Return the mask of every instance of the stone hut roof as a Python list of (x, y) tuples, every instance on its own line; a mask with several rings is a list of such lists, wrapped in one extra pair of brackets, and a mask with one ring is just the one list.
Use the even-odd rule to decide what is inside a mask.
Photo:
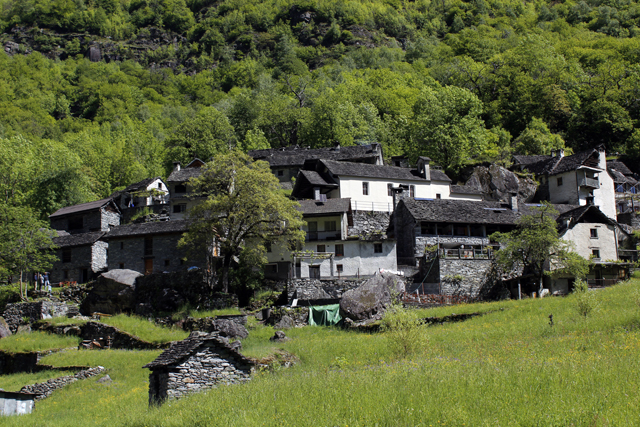
[(143, 366), (143, 368), (148, 368), (152, 370), (180, 364), (186, 359), (197, 351), (200, 347), (206, 343), (213, 343), (218, 347), (227, 351), (238, 361), (247, 365), (251, 366), (255, 364), (253, 360), (244, 356), (217, 335), (217, 333), (208, 334), (200, 332), (192, 332), (190, 336), (186, 339), (181, 341), (173, 342), (170, 347), (163, 352), (153, 361)]
[[(427, 181), (420, 176), (417, 170), (393, 166), (365, 164), (363, 163), (341, 162), (326, 160), (321, 160), (320, 163), (326, 167), (333, 175), (351, 176), (377, 178), (395, 180)], [(442, 171), (432, 169), (430, 172), (432, 181), (442, 181), (451, 182), (451, 179)]]
[(58, 236), (53, 238), (53, 243), (60, 248), (67, 248), (79, 246), (91, 245), (101, 238), (105, 233), (104, 231), (100, 231), (84, 233), (74, 234), (70, 234), (65, 231), (57, 231)]
[(375, 163), (377, 158), (381, 157), (382, 149), (379, 144), (370, 144), (354, 146), (322, 148), (313, 149), (294, 146), (276, 149), (250, 150), (247, 154), (257, 160), (263, 160), (268, 162), (271, 167), (289, 167), (302, 166), (307, 159), (326, 159), (330, 160), (360, 162)]
[(350, 210), (350, 198), (338, 198), (336, 199), (328, 199), (323, 202), (315, 200), (299, 200), (300, 206), (299, 210), (306, 216), (313, 216), (324, 215), (339, 214), (347, 212)]
[[(521, 216), (532, 213), (534, 205), (521, 204), (517, 211), (512, 210), (508, 204), (499, 202), (458, 200), (448, 199), (425, 200), (417, 199), (404, 199), (400, 201), (417, 221), (477, 224), (496, 224), (513, 225)], [(555, 209), (562, 213), (578, 207), (574, 205), (560, 205), (553, 205)]]
[(568, 229), (572, 227), (583, 219), (596, 223), (610, 224), (616, 226), (625, 233), (628, 234), (626, 230), (622, 227), (614, 220), (608, 217), (595, 205), (584, 205), (560, 214), (556, 220), (558, 224), (560, 234), (562, 234)]
[(171, 173), (167, 179), (167, 182), (185, 182), (192, 178), (200, 176), (202, 172), (202, 168), (198, 167), (186, 167), (179, 170), (175, 170)]
[(50, 215), (49, 218), (53, 218), (62, 216), (95, 210), (101, 209), (103, 207), (111, 203), (114, 209), (118, 212), (117, 206), (113, 203), (112, 198), (107, 198), (91, 202), (80, 204), (62, 208)]
[(613, 181), (617, 184), (621, 184), (625, 183), (629, 184), (634, 185), (638, 182), (637, 180), (630, 176), (627, 176), (621, 172), (615, 169), (608, 169), (609, 175), (612, 177)]
[(614, 169), (619, 172), (625, 175), (633, 175), (633, 173), (626, 165), (626, 164), (619, 160), (608, 160), (606, 164), (607, 164), (607, 169)]
[(188, 230), (188, 221), (182, 220), (170, 220), (168, 221), (161, 221), (122, 225), (114, 227), (103, 237), (107, 239), (119, 237), (127, 237), (148, 235), (182, 233)]
[(598, 158), (600, 153), (599, 150), (602, 147), (600, 146), (593, 149), (584, 151), (568, 156), (561, 157), (553, 156), (544, 156), (545, 158), (536, 162), (527, 164), (526, 169), (531, 172), (537, 175), (546, 174), (551, 175), (555, 175), (578, 169), (583, 166), (598, 168)]
[(319, 173), (315, 171), (306, 170), (302, 170), (298, 173), (311, 185), (313, 186), (328, 187), (326, 186), (334, 187), (338, 187), (338, 184), (336, 183), (328, 176), (324, 177)]
[(539, 161), (551, 159), (549, 155), (513, 155), (514, 164), (519, 165), (527, 165), (539, 162)]

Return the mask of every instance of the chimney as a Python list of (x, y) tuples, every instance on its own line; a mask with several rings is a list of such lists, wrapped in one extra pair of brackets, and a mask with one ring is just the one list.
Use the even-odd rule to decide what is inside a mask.
[(550, 153), (551, 157), (556, 157), (556, 151), (557, 150), (553, 149), (549, 151), (551, 152)]
[(174, 169), (172, 170), (176, 171), (180, 171), (181, 169), (181, 163), (178, 161), (174, 162), (173, 161)]
[(512, 211), (517, 212), (518, 210), (518, 200), (517, 193), (510, 193), (509, 201), (509, 205)]
[(404, 199), (408, 199), (410, 198), (410, 194), (409, 187), (406, 185), (401, 185), (398, 187), (392, 187), (393, 197), (393, 201), (394, 211), (396, 207), (400, 200)]
[(564, 150), (565, 149), (561, 148), (559, 149), (558, 149), (557, 153), (557, 157), (558, 159), (562, 159), (564, 156)]
[(314, 200), (319, 201), (320, 199), (320, 189), (319, 187), (315, 187), (313, 188), (314, 194)]
[(418, 173), (426, 180), (430, 181), (430, 163), (431, 159), (428, 157), (421, 156), (418, 160)]

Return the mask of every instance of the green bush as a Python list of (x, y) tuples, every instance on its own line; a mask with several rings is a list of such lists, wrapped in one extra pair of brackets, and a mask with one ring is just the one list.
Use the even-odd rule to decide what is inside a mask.
[(395, 305), (388, 310), (382, 320), (381, 325), (382, 330), (387, 334), (391, 348), (397, 355), (405, 357), (413, 354), (423, 347), (426, 340), (426, 336), (422, 327), (422, 322), (417, 311), (406, 309), (399, 305)]
[(599, 301), (595, 292), (589, 291), (587, 282), (580, 279), (575, 282), (575, 287), (573, 292), (576, 297), (576, 308), (579, 314), (585, 317), (589, 316), (591, 313), (596, 312), (599, 308)]

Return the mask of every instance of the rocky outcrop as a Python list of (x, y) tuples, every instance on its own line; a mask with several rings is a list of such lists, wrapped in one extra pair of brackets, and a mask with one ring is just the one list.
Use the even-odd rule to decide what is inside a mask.
[(382, 273), (375, 276), (366, 281), (359, 287), (344, 294), (340, 303), (340, 310), (343, 317), (356, 321), (375, 319), (380, 319), (388, 306), (393, 302), (393, 298), (404, 291), (404, 283), (395, 275)]
[(11, 335), (12, 333), (9, 326), (3, 317), (0, 317), (0, 338), (4, 338)]
[(505, 168), (497, 165), (492, 165), (488, 167), (484, 166), (477, 166), (473, 170), (465, 185), (481, 190), (487, 200), (506, 201), (510, 197), (511, 193), (517, 193), (519, 199), (526, 202), (532, 201), (537, 189), (537, 184), (532, 178), (528, 177), (519, 176)]
[(89, 293), (81, 305), (80, 310), (82, 314), (87, 315), (96, 312), (107, 314), (116, 314), (122, 312), (129, 312), (133, 311), (136, 305), (135, 294), (135, 280), (143, 274), (132, 270), (124, 269), (116, 269), (104, 273), (97, 279)]
[(40, 320), (56, 317), (66, 316), (70, 310), (75, 311), (76, 306), (69, 305), (64, 303), (57, 303), (50, 301), (37, 301), (39, 302), (25, 303), (8, 304), (3, 314), (5, 320), (12, 333), (16, 333), (19, 327), (31, 324)]

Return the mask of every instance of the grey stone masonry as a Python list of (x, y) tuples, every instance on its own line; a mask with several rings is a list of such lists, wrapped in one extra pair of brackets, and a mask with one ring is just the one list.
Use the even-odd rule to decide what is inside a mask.
[[(479, 246), (480, 245), (488, 246), (490, 243), (490, 239), (486, 237), (449, 236), (416, 236), (415, 241), (415, 256), (418, 258), (425, 254), (425, 247), (441, 244), (450, 243)], [(419, 235), (419, 230), (417, 230), (415, 235)]]
[[(145, 273), (145, 261), (150, 264), (153, 273), (172, 272), (183, 270), (195, 263), (190, 263), (184, 264), (182, 260), (186, 255), (185, 250), (178, 248), (178, 241), (183, 237), (181, 233), (145, 236), (126, 236), (109, 239), (109, 250), (108, 269), (110, 270), (123, 268)], [(152, 247), (145, 252), (145, 238), (152, 238)]]
[(62, 303), (56, 303), (49, 301), (41, 301), (30, 303), (22, 303), (8, 304), (3, 314), (3, 316), (10, 328), (12, 333), (16, 333), (18, 326), (33, 323), (39, 320), (48, 319), (55, 317), (66, 316), (70, 309), (74, 308), (77, 309), (77, 306), (73, 306)]
[(462, 259), (441, 259), (439, 261), (441, 284), (441, 293), (445, 295), (460, 295), (476, 297), (482, 288), (487, 285), (487, 281), (491, 280), (490, 275), (492, 261), (474, 259), (470, 260)]
[(67, 376), (51, 379), (45, 382), (24, 386), (19, 392), (36, 394), (36, 401), (49, 397), (54, 391), (79, 380), (86, 379), (100, 374), (105, 371), (104, 367), (99, 366), (97, 367), (83, 370), (71, 376)]
[[(97, 273), (104, 271), (107, 267), (107, 252), (108, 244), (103, 241), (97, 241), (92, 244), (85, 245), (68, 248), (58, 249), (56, 253), (58, 260), (54, 262), (51, 270), (50, 281), (54, 283), (70, 281), (71, 282), (85, 283), (95, 278)], [(63, 252), (67, 251), (68, 258), (65, 259)]]
[(288, 302), (291, 303), (295, 298), (301, 301), (310, 300), (338, 299), (341, 298), (343, 293), (356, 288), (362, 284), (366, 279), (347, 280), (343, 279), (331, 280), (303, 279), (299, 280), (292, 280), (287, 283), (287, 290)]
[(356, 236), (362, 238), (374, 235), (386, 234), (389, 226), (390, 214), (386, 212), (364, 211), (353, 211), (353, 226), (348, 227), (348, 237)]

